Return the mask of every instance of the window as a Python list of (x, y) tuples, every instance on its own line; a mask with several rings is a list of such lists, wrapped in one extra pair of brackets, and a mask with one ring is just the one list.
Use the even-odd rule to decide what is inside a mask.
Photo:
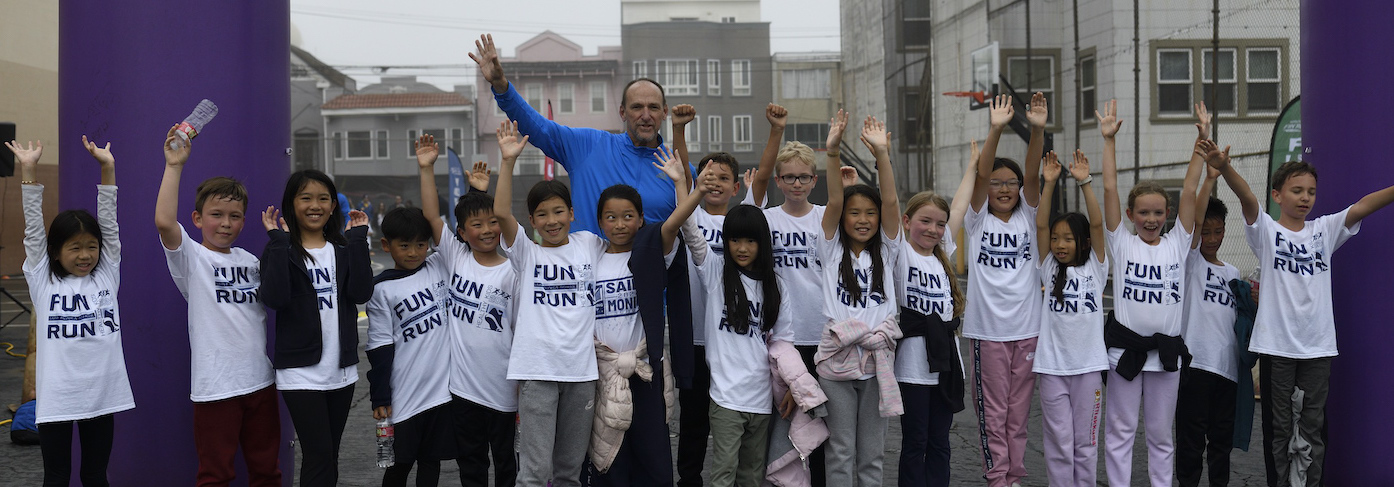
[(707, 91), (709, 96), (721, 96), (720, 68), (721, 62), (713, 59), (707, 61), (708, 86)]
[(449, 141), (446, 137), (446, 129), (422, 129), (422, 134), (433, 136), (438, 149), (443, 152), (449, 145)]
[(643, 78), (647, 77), (647, 62), (642, 60), (632, 62), (632, 67), (633, 79)]
[(320, 146), (322, 140), (317, 131), (306, 129), (296, 130), (293, 136), (293, 159), (294, 163), (293, 170), (312, 169), (321, 167), (319, 156), (322, 150)]
[(826, 141), (829, 130), (829, 124), (825, 123), (797, 123), (788, 125), (785, 131), (785, 141), (797, 141), (805, 144), (814, 149), (825, 149)]
[(655, 73), (657, 80), (664, 88), (667, 95), (680, 96), (695, 95), (699, 94), (699, 84), (698, 61), (694, 59), (682, 60), (666, 59), (668, 60), (657, 60), (655, 66)]
[(733, 16), (728, 16), (726, 17), (722, 17), (721, 19), (721, 23), (735, 23), (737, 19)]
[(752, 116), (733, 116), (733, 132), (734, 152), (750, 152), (753, 148), (751, 142), (752, 138), (751, 127)]
[(929, 44), (932, 24), (930, 17), (932, 8), (929, 0), (901, 0), (900, 45), (903, 50), (927, 48)]
[(1096, 59), (1093, 55), (1082, 57), (1080, 63), (1080, 104), (1079, 113), (1081, 122), (1095, 122), (1095, 110), (1097, 106), (1097, 70)]
[(607, 83), (603, 81), (590, 82), (589, 87), (590, 87), (591, 113), (600, 113), (606, 111), (606, 101)]
[(539, 112), (542, 112), (543, 89), (543, 85), (539, 83), (529, 83), (525, 85), (525, 99), (529, 105), (531, 105), (533, 109)]
[(1153, 40), (1154, 50), (1152, 114), (1153, 120), (1168, 119), (1178, 123), (1193, 120), (1193, 105), (1203, 100), (1211, 112), (1232, 118), (1273, 118), (1287, 100), (1286, 90), (1288, 77), (1283, 60), (1288, 41), (1284, 39), (1237, 39), (1221, 40), (1217, 53), (1211, 40)]
[(343, 132), (333, 132), (333, 141), (332, 139), (334, 159), (339, 160), (344, 158), (344, 136)]
[(372, 133), (368, 131), (349, 131), (347, 134), (347, 159), (367, 159), (372, 158), (373, 152)]
[(557, 108), (560, 113), (567, 114), (574, 113), (574, 97), (575, 85), (572, 83), (560, 83), (557, 85), (558, 99), (558, 104)]
[(1158, 114), (1163, 115), (1191, 115), (1193, 105), (1192, 98), (1192, 49), (1168, 49), (1157, 51), (1157, 80)]
[(1044, 53), (1038, 54), (1033, 54), (1029, 61), (1030, 78), (1028, 81), (1028, 59), (1024, 56), (1007, 56), (1007, 78), (1012, 87), (1024, 96), (1029, 104), (1029, 97), (1035, 92), (1041, 92), (1045, 97), (1049, 108), (1047, 125), (1056, 125), (1058, 118), (1059, 106), (1057, 102), (1055, 86), (1056, 74), (1055, 70), (1057, 55)]
[[(921, 123), (925, 120), (926, 124), (923, 128), (926, 134), (930, 131), (927, 121), (931, 119), (928, 114), (923, 112), (923, 102), (918, 91), (905, 91), (902, 95), (902, 109), (904, 113), (904, 117), (901, 135), (897, 137), (901, 140), (902, 146), (906, 148), (914, 148), (920, 144)], [(926, 136), (925, 142), (929, 141)]]
[(701, 145), (699, 135), (700, 122), (696, 120), (685, 125), (685, 134), (687, 149), (690, 152), (699, 152), (701, 149)]
[(375, 148), (375, 157), (378, 159), (387, 159), (389, 156), (389, 148), (388, 131), (384, 130), (376, 131), (374, 142)]
[[(545, 161), (545, 156), (540, 149), (528, 145), (519, 156), (515, 163), (514, 171), (513, 175), (538, 175), (542, 174), (542, 167)], [(560, 164), (556, 164), (555, 168), (560, 169)], [(500, 151), (500, 161), (502, 158)]]
[(1281, 70), (1279, 62), (1281, 58), (1278, 48), (1252, 48), (1246, 50), (1246, 81), (1247, 99), (1246, 108), (1249, 113), (1262, 112), (1268, 112), (1277, 113), (1282, 107), (1282, 101), (1280, 97), (1281, 81), (1279, 74)]
[(455, 151), (456, 155), (463, 154), (464, 140), (464, 128), (452, 128), (451, 131), (449, 148)]
[(415, 146), (419, 137), (419, 131), (414, 129), (407, 131), (408, 135), (408, 141), (406, 145), (408, 150), (408, 157), (415, 157)]
[[(1201, 58), (1202, 87), (1201, 98), (1208, 104), (1208, 108), (1211, 112), (1232, 114), (1237, 112), (1237, 88), (1235, 68), (1235, 49), (1221, 49), (1217, 58), (1212, 49), (1204, 49)], [(1216, 86), (1216, 79), (1212, 72), (1212, 62), (1218, 59), (1218, 92), (1212, 99), (1212, 91)]]
[(712, 152), (717, 152), (722, 150), (722, 118), (719, 116), (709, 116), (707, 129), (708, 139), (708, 150)]
[(737, 96), (747, 96), (751, 95), (751, 75), (750, 71), (751, 65), (749, 60), (733, 60), (731, 70), (732, 78), (732, 95)]
[(829, 99), (831, 95), (831, 71), (827, 69), (805, 69), (801, 70), (781, 70), (782, 97), (788, 99)]

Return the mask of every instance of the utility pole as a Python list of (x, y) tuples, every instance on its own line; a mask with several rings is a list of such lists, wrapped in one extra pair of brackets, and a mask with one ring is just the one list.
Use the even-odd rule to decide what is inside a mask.
[[(1218, 68), (1220, 33), (1220, 0), (1214, 0), (1212, 12), (1213, 20), (1211, 83), (1210, 103), (1209, 110), (1213, 117), (1211, 125), (1212, 130), (1211, 139), (1218, 143), (1218, 128), (1219, 122), (1218, 95), (1220, 75)], [(1232, 64), (1237, 64), (1237, 59), (1234, 59)], [(1238, 103), (1237, 99), (1233, 102)]]
[(1139, 182), (1140, 174), (1140, 120), (1141, 116), (1140, 103), (1140, 49), (1139, 32), (1140, 28), (1139, 15), (1139, 0), (1133, 0), (1134, 14), (1133, 44), (1134, 58), (1133, 63), (1134, 85), (1134, 111), (1133, 115), (1134, 125), (1134, 157), (1133, 184), (1135, 185)]

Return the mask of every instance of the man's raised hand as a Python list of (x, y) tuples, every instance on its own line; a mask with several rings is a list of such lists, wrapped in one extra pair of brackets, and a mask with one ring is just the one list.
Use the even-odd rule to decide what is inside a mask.
[(495, 93), (502, 93), (507, 90), (507, 81), (491, 34), (484, 34), (475, 42), (477, 53), (468, 53), (469, 57), (479, 65), (480, 72), (484, 79), (491, 84)]

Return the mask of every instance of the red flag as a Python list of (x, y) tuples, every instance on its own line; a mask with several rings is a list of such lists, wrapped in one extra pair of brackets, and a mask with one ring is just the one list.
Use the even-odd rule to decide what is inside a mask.
[[(554, 176), (554, 162), (552, 158), (546, 157), (543, 170), (545, 180), (553, 180)], [(547, 102), (547, 120), (553, 120), (553, 110), (550, 98)]]

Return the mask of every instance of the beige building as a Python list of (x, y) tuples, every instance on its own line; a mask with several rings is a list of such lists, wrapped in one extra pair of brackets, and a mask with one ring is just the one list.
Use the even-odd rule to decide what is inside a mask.
[[(6, 3), (0, 31), (0, 98), (0, 122), (16, 123), (16, 140), (43, 140), (45, 147), (37, 180), (47, 186), (45, 212), (49, 215), (56, 214), (58, 182), (57, 164), (61, 150), (58, 131), (59, 46), (58, 23), (59, 2), (47, 0), (17, 0)], [(22, 243), (24, 225), (20, 199), (19, 173), (17, 169), (14, 177), (0, 178), (0, 195), (4, 196), (0, 204), (0, 275), (20, 274), (24, 255)]]

